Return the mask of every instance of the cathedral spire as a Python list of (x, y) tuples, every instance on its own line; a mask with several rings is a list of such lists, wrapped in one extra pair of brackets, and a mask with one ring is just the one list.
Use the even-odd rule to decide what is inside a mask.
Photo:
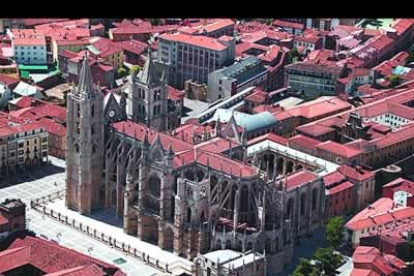
[(89, 58), (88, 53), (86, 50), (83, 59), (81, 71), (79, 77), (78, 87), (77, 91), (81, 93), (83, 92), (84, 93), (89, 94), (94, 92), (93, 87), (93, 79), (89, 63)]

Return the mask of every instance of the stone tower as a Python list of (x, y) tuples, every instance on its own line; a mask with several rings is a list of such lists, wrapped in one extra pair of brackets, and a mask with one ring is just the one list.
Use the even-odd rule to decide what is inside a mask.
[(132, 119), (133, 121), (142, 123), (159, 131), (163, 131), (167, 129), (168, 93), (166, 86), (167, 76), (167, 71), (165, 65), (156, 62), (152, 59), (150, 47), (149, 50), (149, 57), (145, 64), (143, 69), (136, 75), (131, 75), (132, 89)]
[(66, 175), (66, 206), (83, 214), (88, 214), (100, 204), (100, 187), (102, 182), (101, 175), (102, 177), (104, 154), (104, 129), (103, 96), (99, 90), (95, 90), (88, 60), (87, 53), (84, 58), (79, 80), (78, 86), (67, 95), (67, 153), (66, 160), (67, 164)]

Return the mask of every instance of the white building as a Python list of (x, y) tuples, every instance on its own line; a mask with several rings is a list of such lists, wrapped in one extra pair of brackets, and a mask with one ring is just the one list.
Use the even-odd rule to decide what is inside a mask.
[(245, 252), (243, 253), (227, 249), (219, 250), (207, 253), (203, 255), (199, 255), (195, 262), (197, 271), (197, 275), (204, 276), (261, 276), (266, 274), (266, 265), (264, 255), (257, 252), (251, 251)]
[(27, 64), (31, 65), (42, 64), (47, 64), (46, 39), (43, 37), (20, 37), (12, 39), (12, 46), (15, 59), (18, 64)]
[(176, 33), (174, 34), (164, 34), (159, 36), (158, 56), (158, 60), (163, 63), (168, 64), (170, 68), (169, 73), (169, 84), (176, 88), (183, 89), (185, 81), (191, 79), (199, 83), (207, 83), (207, 74), (230, 64), (234, 61), (235, 53), (235, 39), (228, 36), (223, 36), (218, 39), (199, 35), (195, 36), (186, 34)]

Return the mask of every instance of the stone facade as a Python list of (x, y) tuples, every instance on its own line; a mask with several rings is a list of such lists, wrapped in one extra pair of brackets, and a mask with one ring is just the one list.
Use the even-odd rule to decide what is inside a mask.
[[(294, 245), (300, 236), (308, 235), (323, 224), (324, 206), (324, 188), (319, 173), (323, 168), (296, 159), (268, 149), (253, 155), (247, 155), (247, 142), (245, 134), (226, 137), (226, 131), (204, 141), (186, 141), (164, 131), (168, 124), (165, 115), (167, 97), (163, 75), (153, 61), (149, 58), (140, 74), (131, 77), (132, 86), (132, 120), (125, 120), (125, 109), (128, 102), (125, 98), (114, 113), (123, 112), (123, 116), (113, 115), (114, 120), (107, 120), (105, 112), (96, 106), (100, 104), (106, 111), (109, 105), (116, 105), (116, 101), (109, 98), (105, 105), (92, 86), (88, 73), (88, 63), (84, 65), (82, 80), (76, 90), (68, 95), (68, 129), (67, 206), (83, 213), (90, 213), (94, 207), (116, 208), (117, 214), (124, 217), (123, 227), (125, 232), (191, 260), (202, 254), (215, 250), (230, 249), (241, 252), (256, 251), (266, 255), (268, 271), (279, 271), (292, 258)], [(283, 180), (287, 175), (305, 170), (316, 177), (289, 187)], [(89, 132), (92, 125), (102, 128), (106, 121), (105, 142), (100, 132), (94, 136)], [(90, 144), (98, 146), (95, 155), (91, 153)], [(91, 107), (95, 105), (95, 114), (91, 116)], [(79, 121), (81, 130), (78, 134), (76, 127)], [(80, 104), (80, 117), (75, 104)], [(155, 108), (161, 112), (156, 114), (151, 111)]]
[(104, 151), (104, 127), (103, 104), (103, 95), (93, 86), (91, 73), (87, 57), (85, 56), (78, 86), (75, 90), (68, 93), (67, 98), (67, 154), (66, 158), (67, 166), (67, 181), (66, 204), (68, 208), (73, 209), (85, 214), (89, 214), (95, 208), (99, 207), (99, 192), (102, 181), (102, 174)]

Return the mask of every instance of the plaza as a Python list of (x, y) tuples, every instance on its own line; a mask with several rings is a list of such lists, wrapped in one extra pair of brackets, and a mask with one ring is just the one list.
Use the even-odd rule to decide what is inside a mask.
[[(34, 231), (37, 236), (54, 241), (64, 246), (99, 259), (108, 263), (116, 265), (124, 272), (128, 275), (141, 275), (145, 276), (164, 275), (158, 269), (148, 266), (143, 262), (89, 237), (82, 233), (76, 230), (54, 220), (30, 208), (30, 200), (40, 198), (65, 189), (65, 165), (64, 161), (50, 156), (51, 164), (45, 165), (23, 175), (15, 175), (8, 183), (2, 182), (0, 192), (0, 201), (4, 201), (7, 198), (19, 198), (27, 204), (27, 226), (28, 230)], [(103, 222), (100, 228), (106, 229), (107, 225)], [(119, 227), (119, 235), (123, 235), (123, 231)], [(64, 201), (62, 198), (61, 202), (64, 207)], [(61, 207), (66, 210), (71, 212), (63, 207)]]

